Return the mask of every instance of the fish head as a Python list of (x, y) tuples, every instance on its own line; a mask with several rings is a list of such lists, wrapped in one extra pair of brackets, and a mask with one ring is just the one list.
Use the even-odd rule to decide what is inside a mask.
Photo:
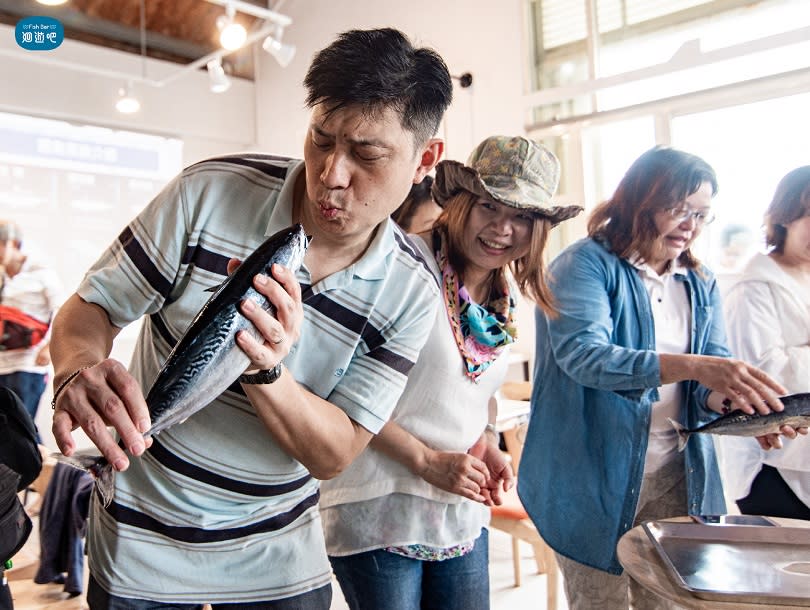
[(798, 393), (780, 397), (780, 399), (785, 409), (784, 413), (793, 416), (800, 416), (810, 418), (810, 393)]
[(303, 263), (306, 252), (311, 241), (312, 237), (307, 235), (302, 225), (299, 223), (292, 227), (287, 247), (289, 248), (288, 261), (284, 265), (293, 271), (297, 271)]
[(301, 267), (310, 241), (302, 225), (298, 223), (279, 231), (265, 241), (245, 262), (243, 266), (250, 261), (260, 266), (255, 267), (253, 273), (261, 272), (271, 276), (272, 264), (279, 264), (295, 272)]

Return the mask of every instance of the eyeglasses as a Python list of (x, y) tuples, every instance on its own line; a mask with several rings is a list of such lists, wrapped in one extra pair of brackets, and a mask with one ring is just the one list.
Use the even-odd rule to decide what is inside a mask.
[(700, 226), (712, 223), (716, 218), (714, 213), (710, 210), (693, 210), (686, 206), (676, 206), (678, 207), (666, 208), (664, 211), (668, 213), (672, 218), (672, 219), (677, 221), (679, 224), (686, 221), (691, 218), (695, 220), (695, 223)]

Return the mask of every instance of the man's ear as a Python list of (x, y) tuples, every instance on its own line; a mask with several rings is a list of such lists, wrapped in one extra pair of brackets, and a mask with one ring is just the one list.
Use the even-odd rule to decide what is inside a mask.
[(416, 170), (413, 181), (415, 183), (419, 183), (436, 165), (440, 161), (444, 151), (444, 141), (439, 138), (432, 138), (425, 143), (421, 154), (420, 163)]

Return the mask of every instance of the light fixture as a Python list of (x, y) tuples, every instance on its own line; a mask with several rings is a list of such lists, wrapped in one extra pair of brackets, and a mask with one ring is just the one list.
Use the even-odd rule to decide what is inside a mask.
[[(147, 40), (145, 0), (140, 0), (140, 51), (141, 67), (140, 74), (76, 62), (61, 58), (54, 54), (40, 54), (28, 53), (20, 56), (18, 49), (0, 48), (0, 61), (6, 56), (49, 65), (70, 71), (90, 74), (114, 81), (113, 88), (122, 83), (126, 83), (115, 97), (115, 107), (122, 112), (137, 112), (142, 104), (133, 94), (133, 84), (138, 87), (137, 95), (142, 95), (142, 87), (166, 88), (181, 78), (198, 72), (213, 60), (219, 60), (237, 51), (219, 48), (158, 78), (149, 77), (147, 62)], [(242, 47), (259, 43), (283, 66), (290, 63), (295, 52), (295, 46), (281, 43), (282, 31), (292, 24), (292, 19), (284, 14), (253, 4), (258, 0), (204, 0), (224, 8), (227, 14), (220, 17), (228, 21), (227, 12), (234, 18), (237, 12), (256, 18), (257, 23), (247, 35)], [(43, 2), (54, 2), (59, 0), (37, 0)], [(276, 6), (282, 5), (283, 1), (278, 0)]]
[(210, 88), (211, 92), (220, 93), (230, 89), (231, 83), (224, 70), (221, 62), (221, 58), (218, 57), (207, 62), (207, 68), (210, 84)]
[[(123, 114), (132, 114), (138, 112), (141, 106), (140, 101), (133, 95), (133, 80), (128, 80), (126, 87), (119, 88), (119, 96), (116, 102), (115, 107), (117, 111)], [(146, 77), (146, 33), (145, 0), (140, 0), (140, 45), (141, 67), (141, 75), (144, 80)]]
[(275, 31), (270, 35), (266, 37), (262, 44), (262, 48), (276, 59), (279, 64), (283, 67), (287, 67), (292, 60), (296, 52), (296, 47), (290, 44), (282, 43), (281, 40), (283, 34), (283, 30), (281, 26), (276, 26)]
[(119, 97), (115, 105), (117, 111), (123, 114), (131, 114), (137, 112), (140, 108), (140, 101), (133, 95), (132, 88), (132, 84), (128, 82), (127, 86), (119, 89)]
[(69, 0), (37, 0), (37, 2), (43, 5), (50, 6), (57, 6), (63, 4), (64, 4)]
[(220, 31), (220, 42), (223, 48), (230, 50), (240, 49), (247, 39), (247, 32), (242, 25), (234, 21), (235, 11), (234, 5), (230, 3), (226, 5), (226, 14), (218, 17), (216, 23), (217, 27)]

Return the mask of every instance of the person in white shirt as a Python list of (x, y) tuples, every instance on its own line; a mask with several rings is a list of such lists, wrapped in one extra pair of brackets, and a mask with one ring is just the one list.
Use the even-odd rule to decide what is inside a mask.
[(0, 305), (11, 308), (40, 323), (43, 334), (34, 334), (30, 345), (21, 346), (6, 345), (5, 340), (0, 340), (0, 385), (9, 388), (21, 399), (32, 419), (35, 420), (40, 400), (47, 384), (51, 361), (49, 347), (50, 335), (47, 330), (52, 318), (63, 299), (62, 284), (56, 272), (43, 264), (30, 258), (22, 249), (22, 232), (18, 224), (9, 220), (0, 220)]
[[(756, 254), (746, 267), (740, 280), (729, 291), (724, 305), (729, 343), (735, 355), (766, 371), (791, 393), (810, 392), (810, 165), (793, 170), (783, 177), (765, 214), (766, 241), (769, 254)], [(784, 438), (782, 450), (766, 451), (754, 439), (737, 437), (720, 438), (722, 474), (727, 495), (744, 514), (761, 514), (781, 517), (810, 519), (810, 441), (805, 438)]]

